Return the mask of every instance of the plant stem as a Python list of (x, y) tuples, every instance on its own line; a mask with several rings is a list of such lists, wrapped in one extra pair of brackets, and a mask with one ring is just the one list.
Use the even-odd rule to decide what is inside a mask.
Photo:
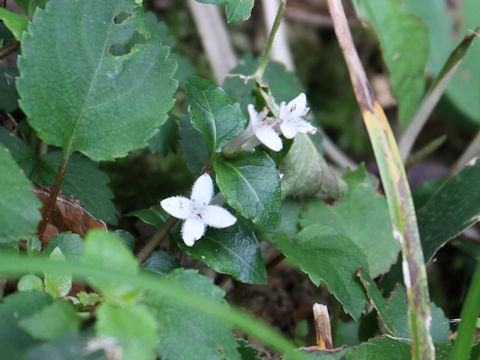
[(170, 216), (165, 222), (161, 228), (150, 238), (142, 249), (137, 253), (136, 258), (140, 264), (141, 263), (146, 260), (146, 259), (155, 249), (168, 234), (172, 228), (176, 223), (179, 219)]
[(62, 155), (61, 161), (56, 175), (55, 180), (51, 194), (46, 208), (44, 217), (41, 223), (38, 231), (40, 240), (42, 240), (46, 227), (50, 219), (52, 213), (55, 207), (57, 197), (60, 192), (61, 186), (63, 182), (68, 163), (71, 153), (68, 151), (64, 151)]
[(11, 43), (3, 48), (0, 49), (0, 59), (2, 59), (6, 57), (20, 48), (20, 42), (18, 41), (12, 41)]
[(456, 341), (450, 359), (454, 360), (469, 359), (474, 338), (477, 320), (480, 313), (480, 263), (478, 263), (467, 296), (462, 309), (461, 320), (458, 328)]
[(413, 201), (403, 165), (394, 136), (384, 112), (375, 97), (355, 47), (342, 4), (340, 0), (328, 0), (328, 5), (337, 38), (345, 59), (353, 86), (372, 145), (386, 195), (393, 231), (394, 238), (400, 242), (402, 251), (402, 267), (407, 294), (409, 327), (412, 341), (412, 360), (435, 360), (435, 351), (430, 333), (431, 315), (426, 271)]
[(258, 82), (261, 82), (262, 77), (268, 63), (270, 54), (272, 48), (275, 35), (280, 25), (285, 8), (286, 4), (286, 0), (280, 0), (280, 4), (274, 23), (270, 32), (264, 54), (261, 63), (256, 71), (253, 76)]

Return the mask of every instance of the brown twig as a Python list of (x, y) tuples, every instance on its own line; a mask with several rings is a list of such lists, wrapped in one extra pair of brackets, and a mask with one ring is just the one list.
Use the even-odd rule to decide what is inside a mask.
[(141, 264), (155, 249), (169, 233), (172, 228), (176, 223), (178, 219), (170, 216), (165, 222), (163, 226), (148, 240), (143, 248), (137, 253), (136, 258)]
[(70, 156), (70, 152), (63, 152), (62, 158), (58, 169), (52, 191), (46, 208), (44, 218), (40, 224), (38, 233), (41, 241), (44, 234), (48, 223), (55, 207), (56, 201), (61, 189), (62, 184), (64, 179), (67, 167)]
[(20, 42), (16, 40), (14, 40), (9, 44), (1, 49), (0, 50), (0, 59), (2, 59), (6, 57), (20, 48)]

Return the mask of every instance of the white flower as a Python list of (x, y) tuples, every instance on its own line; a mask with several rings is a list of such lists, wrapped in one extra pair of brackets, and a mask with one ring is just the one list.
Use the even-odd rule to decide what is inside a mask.
[(302, 93), (287, 104), (284, 102), (280, 103), (279, 117), (281, 121), (280, 126), (281, 131), (285, 138), (290, 139), (294, 138), (299, 133), (303, 133), (314, 134), (318, 130), (308, 122), (302, 119), (308, 113), (309, 109), (306, 105), (306, 97), (304, 93)]
[[(256, 139), (270, 149), (277, 152), (281, 150), (283, 146), (282, 141), (279, 135), (275, 129), (275, 127), (277, 124), (277, 120), (271, 117), (267, 117), (268, 109), (264, 108), (259, 114), (255, 109), (253, 104), (249, 104), (248, 109), (250, 120), (248, 127), (254, 134)], [(242, 148), (247, 149), (259, 144), (257, 142), (254, 138), (253, 141), (249, 141), (245, 142)]]
[(191, 199), (181, 196), (170, 197), (161, 201), (161, 205), (164, 210), (171, 215), (179, 219), (185, 220), (182, 229), (182, 236), (183, 240), (187, 246), (191, 246), (204, 235), (207, 226), (218, 228), (225, 228), (231, 226), (236, 223), (237, 219), (229, 212), (225, 209), (217, 205), (209, 205), (213, 196), (213, 182), (211, 178), (208, 174), (204, 174), (195, 181), (192, 190)]

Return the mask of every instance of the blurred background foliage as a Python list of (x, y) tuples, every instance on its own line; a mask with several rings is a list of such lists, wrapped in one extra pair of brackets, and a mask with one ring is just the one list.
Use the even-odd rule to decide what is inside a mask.
[[(121, 216), (130, 212), (156, 205), (161, 198), (187, 192), (195, 177), (185, 164), (181, 149), (177, 147), (178, 126), (187, 110), (184, 92), (184, 81), (193, 74), (212, 79), (214, 77), (192, 17), (185, 0), (145, 0), (145, 7), (166, 25), (157, 29), (164, 42), (171, 47), (179, 66), (176, 76), (180, 83), (170, 121), (164, 125), (163, 136), (154, 137), (148, 149), (132, 152), (128, 157), (99, 165), (109, 176), (119, 220), (118, 227), (127, 230), (141, 239), (150, 236), (154, 230), (133, 217)], [(353, 92), (347, 70), (329, 19), (325, 0), (288, 0), (286, 14), (287, 34), (299, 82), (305, 90), (314, 118), (309, 119), (320, 125), (341, 150), (357, 162), (365, 162), (370, 172), (376, 172), (373, 154)], [(447, 135), (444, 144), (420, 163), (410, 167), (409, 174), (417, 207), (428, 200), (438, 187), (439, 179), (447, 177), (452, 166), (476, 135), (480, 122), (480, 44), (478, 40), (472, 47), (453, 81), (439, 103), (417, 141), (415, 148), (419, 149), (440, 136)], [(372, 313), (357, 323), (351, 322), (334, 299), (312, 285), (303, 275), (280, 268), (269, 279), (269, 285), (265, 287), (236, 284), (235, 291), (228, 294), (229, 299), (250, 309), (295, 338), (299, 345), (313, 343), (314, 333), (309, 314), (312, 301), (329, 303), (340, 316), (333, 324), (337, 344), (356, 344), (372, 335), (377, 327)], [(466, 33), (480, 24), (480, 0), (401, 0), (401, 4), (424, 23), (428, 32), (429, 50), (425, 71), (427, 89), (439, 72), (449, 54)], [(429, 269), (430, 289), (433, 302), (443, 309), (447, 318), (457, 318), (459, 313), (476, 260), (480, 259), (480, 238), (477, 225), (466, 234), (470, 242), (454, 241), (439, 252)], [(377, 36), (363, 19), (357, 17), (353, 4), (345, 2), (352, 31), (362, 61), (373, 84), (378, 97), (397, 135), (402, 131), (397, 114), (397, 102), (389, 85), (389, 74)], [(27, 140), (30, 135), (24, 116), (18, 108), (14, 79), (16, 75), (16, 52), (0, 60), (0, 122), (9, 130), (18, 130)], [(257, 0), (250, 19), (227, 27), (234, 50), (239, 59), (246, 54), (261, 55), (266, 38), (261, 2)], [(379, 282), (387, 296), (392, 289), (391, 285), (401, 274), (400, 269), (396, 267)], [(0, 21), (0, 48), (4, 48), (16, 41)], [(7, 0), (7, 8), (19, 10), (12, 1)], [(260, 304), (276, 304), (271, 308), (254, 308)], [(222, 275), (215, 280), (219, 283), (225, 280)], [(272, 81), (283, 81), (272, 74)], [(355, 1), (360, 7), (362, 1)]]

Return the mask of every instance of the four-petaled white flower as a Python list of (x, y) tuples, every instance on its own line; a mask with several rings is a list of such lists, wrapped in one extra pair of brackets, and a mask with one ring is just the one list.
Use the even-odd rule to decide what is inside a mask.
[(248, 109), (250, 121), (247, 130), (254, 133), (256, 140), (252, 139), (243, 144), (242, 148), (247, 149), (258, 145), (257, 140), (272, 150), (277, 152), (281, 150), (283, 146), (282, 140), (281, 139), (275, 128), (277, 124), (277, 119), (266, 116), (269, 110), (265, 107), (259, 114), (255, 109), (254, 105), (249, 104), (247, 108)]
[(164, 210), (171, 215), (179, 219), (185, 220), (182, 227), (182, 238), (186, 245), (191, 247), (198, 240), (204, 235), (207, 226), (218, 228), (225, 228), (234, 225), (237, 220), (230, 212), (218, 205), (210, 205), (213, 195), (213, 182), (211, 178), (208, 174), (202, 174), (195, 182), (192, 189), (191, 199), (181, 196), (170, 197), (161, 201), (161, 205)]
[(309, 109), (306, 105), (306, 97), (304, 93), (302, 93), (287, 104), (284, 102), (280, 102), (279, 120), (280, 118), (280, 128), (283, 135), (288, 139), (292, 139), (299, 133), (314, 134), (318, 130), (308, 122), (302, 119), (308, 113)]

